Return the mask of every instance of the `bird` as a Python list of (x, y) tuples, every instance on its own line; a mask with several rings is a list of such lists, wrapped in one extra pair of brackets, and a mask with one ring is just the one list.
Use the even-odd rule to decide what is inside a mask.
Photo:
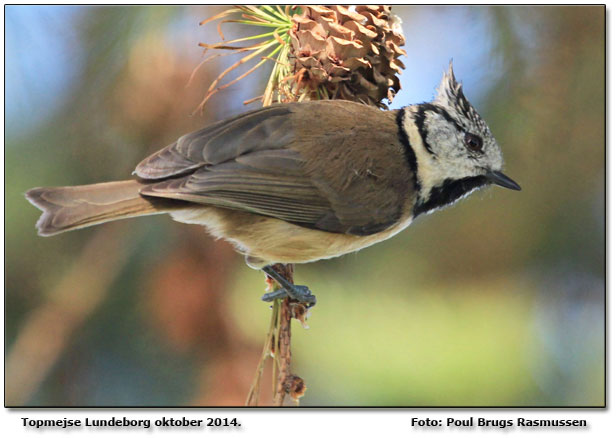
[(465, 96), (450, 63), (442, 78), (432, 101), (388, 111), (345, 100), (324, 100), (276, 104), (237, 115), (186, 135), (140, 162), (133, 173), (134, 179), (77, 186), (32, 188), (24, 196), (43, 212), (36, 224), (39, 236), (47, 236), (119, 219), (166, 213), (179, 222), (203, 225), (212, 236), (230, 241), (251, 268), (262, 270), (282, 287), (261, 297), (265, 302), (288, 296), (310, 306), (316, 304), (316, 298), (306, 286), (291, 284), (272, 267), (277, 263), (306, 263), (354, 252), (392, 237), (407, 227), (418, 217), (453, 204), (478, 189), (492, 184), (514, 190), (521, 190), (520, 186), (502, 172), (503, 162), (502, 152), (488, 126)]

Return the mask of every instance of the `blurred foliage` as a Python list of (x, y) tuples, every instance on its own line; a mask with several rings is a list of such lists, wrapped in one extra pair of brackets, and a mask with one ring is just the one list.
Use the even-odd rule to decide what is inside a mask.
[[(294, 326), (294, 365), (310, 386), (302, 405), (564, 405), (602, 405), (604, 401), (605, 195), (605, 11), (603, 7), (487, 7), (453, 8), (397, 7), (394, 12), (402, 17), (409, 57), (413, 58), (413, 25), (428, 9), (444, 15), (462, 11), (468, 19), (487, 24), (489, 48), (477, 70), (491, 73), (476, 104), (502, 146), (510, 175), (524, 187), (520, 194), (489, 188), (452, 208), (421, 219), (396, 238), (346, 257), (296, 268), (298, 283), (309, 284), (320, 300), (309, 321), (310, 331)], [(262, 274), (249, 270), (225, 242), (215, 242), (198, 227), (177, 224), (163, 216), (148, 217), (45, 239), (36, 236), (33, 227), (39, 213), (23, 199), (24, 191), (34, 186), (79, 184), (125, 178), (144, 155), (207, 123), (243, 110), (239, 93), (250, 97), (260, 88), (224, 91), (207, 103), (204, 114), (191, 115), (212, 79), (230, 64), (209, 62), (187, 88), (188, 78), (201, 59), (198, 41), (217, 41), (216, 29), (198, 28), (199, 20), (223, 10), (203, 7), (83, 7), (63, 24), (77, 29), (75, 64), (82, 66), (63, 103), (46, 122), (18, 135), (8, 125), (5, 149), (6, 352), (20, 370), (40, 373), (40, 384), (14, 404), (41, 405), (242, 405), (269, 320), (269, 308), (257, 299), (264, 286)], [(80, 304), (96, 288), (92, 268), (79, 265), (85, 253), (102, 263), (119, 256), (115, 250), (94, 254), (88, 245), (101, 236), (117, 240), (126, 258), (110, 275), (99, 304), (81, 319), (55, 308), (48, 330), (63, 324), (69, 334), (64, 342), (17, 350), (32, 321), (54, 302)], [(56, 296), (68, 273), (82, 276), (81, 287)], [(37, 352), (57, 348), (58, 358), (40, 360)], [(450, 27), (447, 32), (464, 33), (465, 27)], [(444, 68), (449, 59), (433, 59)]]

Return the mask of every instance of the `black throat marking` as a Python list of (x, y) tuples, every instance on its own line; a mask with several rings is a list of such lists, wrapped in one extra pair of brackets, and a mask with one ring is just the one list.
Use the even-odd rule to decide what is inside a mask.
[(457, 180), (449, 179), (444, 180), (442, 184), (432, 188), (428, 199), (424, 201), (418, 199), (413, 209), (413, 217), (415, 218), (421, 214), (430, 212), (454, 203), (457, 200), (476, 189), (488, 184), (486, 176), (481, 176), (469, 177)]
[(412, 176), (417, 193), (421, 192), (421, 185), (418, 178), (417, 167), (417, 160), (416, 155), (410, 143), (409, 137), (407, 132), (404, 128), (404, 120), (406, 113), (406, 109), (402, 108), (397, 112), (396, 120), (398, 127), (398, 137), (403, 146), (404, 153), (410, 170), (411, 170)]

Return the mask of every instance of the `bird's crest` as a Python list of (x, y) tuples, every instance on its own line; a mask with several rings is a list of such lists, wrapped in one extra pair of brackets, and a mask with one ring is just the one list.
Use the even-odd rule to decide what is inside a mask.
[(446, 107), (455, 107), (460, 99), (466, 100), (462, 92), (462, 85), (456, 81), (453, 69), (453, 62), (450, 61), (448, 70), (444, 73), (441, 81), (436, 90), (436, 95), (434, 101), (436, 103)]
[(487, 126), (480, 116), (464, 95), (461, 83), (457, 82), (453, 70), (453, 62), (450, 60), (449, 68), (443, 75), (441, 82), (437, 88), (434, 103), (447, 109), (451, 109), (456, 114), (468, 120), (475, 125), (478, 130), (484, 134), (489, 132)]

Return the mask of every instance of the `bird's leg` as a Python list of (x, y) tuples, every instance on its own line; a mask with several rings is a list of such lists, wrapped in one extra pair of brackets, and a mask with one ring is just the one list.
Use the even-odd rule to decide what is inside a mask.
[(270, 265), (261, 268), (265, 273), (279, 284), (282, 288), (272, 292), (264, 294), (261, 299), (268, 302), (280, 298), (285, 298), (287, 296), (300, 302), (308, 304), (308, 307), (313, 307), (316, 303), (316, 298), (307, 286), (297, 285), (292, 284), (279, 273)]

